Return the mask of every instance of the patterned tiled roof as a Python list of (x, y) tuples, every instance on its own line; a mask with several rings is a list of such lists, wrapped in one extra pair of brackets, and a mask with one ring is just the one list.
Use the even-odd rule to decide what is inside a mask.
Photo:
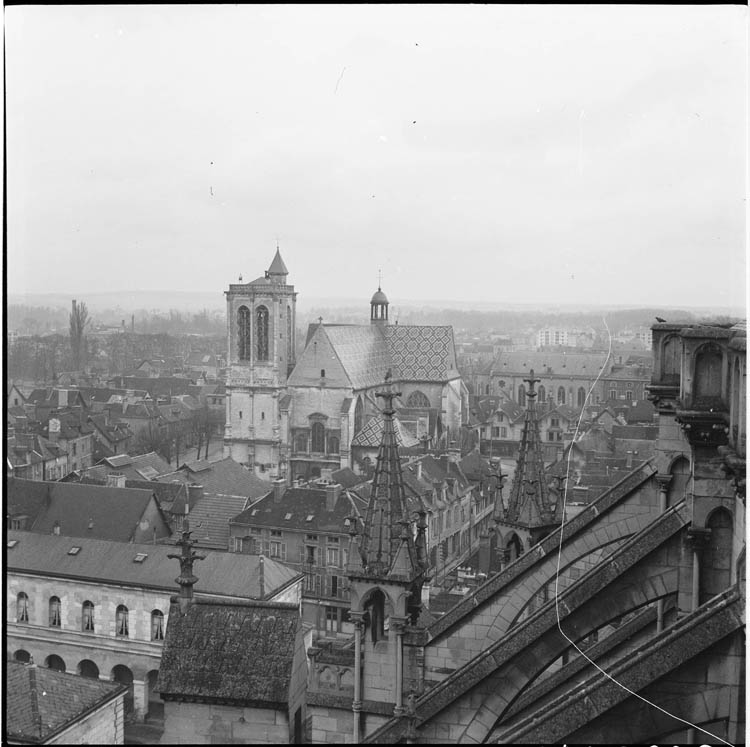
[(452, 326), (391, 325), (385, 328), (386, 336), (395, 376), (401, 380), (424, 381), (445, 381), (458, 377), (459, 373), (456, 366), (455, 349)]
[(5, 701), (6, 707), (5, 738), (15, 743), (44, 743), (57, 732), (71, 725), (86, 713), (99, 706), (103, 706), (111, 700), (125, 694), (127, 686), (118, 683), (89, 678), (8, 660), (5, 665), (6, 676)]
[(166, 699), (176, 698), (189, 701), (193, 698), (203, 701), (217, 699), (223, 703), (288, 708), (290, 684), (301, 622), (298, 606), (290, 604), (246, 603), (220, 603), (196, 599), (183, 616), (175, 604), (170, 612), (156, 689)]
[(368, 388), (379, 384), (384, 380), (386, 372), (392, 365), (387, 344), (381, 328), (375, 326), (353, 325), (324, 325), (324, 330), (349, 378), (354, 389)]
[[(382, 440), (384, 425), (384, 420), (382, 416), (373, 416), (354, 437), (352, 441), (352, 446), (375, 448), (379, 447)], [(420, 441), (409, 433), (407, 429), (403, 426), (396, 417), (393, 420), (396, 441), (399, 447), (409, 448), (420, 445)]]

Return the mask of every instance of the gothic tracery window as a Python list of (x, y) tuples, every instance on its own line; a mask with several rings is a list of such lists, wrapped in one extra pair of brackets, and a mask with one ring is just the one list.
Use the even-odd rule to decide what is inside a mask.
[(322, 453), (325, 451), (325, 430), (322, 423), (317, 422), (312, 424), (311, 435), (311, 452)]
[(246, 306), (241, 306), (238, 311), (238, 356), (239, 360), (249, 360), (251, 357), (251, 335), (250, 312)]
[(256, 308), (256, 337), (257, 345), (256, 352), (258, 361), (265, 361), (269, 360), (269, 313), (267, 308), (261, 305)]
[(407, 400), (407, 406), (411, 408), (429, 408), (430, 404), (429, 400), (425, 394), (418, 389), (410, 394)]

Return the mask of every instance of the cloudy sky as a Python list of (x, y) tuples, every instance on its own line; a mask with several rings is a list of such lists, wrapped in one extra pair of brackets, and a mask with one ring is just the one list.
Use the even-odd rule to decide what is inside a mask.
[(747, 8), (740, 6), (227, 6), (6, 7), (8, 194), (8, 293), (155, 290), (222, 291), (242, 273), (246, 281), (263, 274), (278, 242), (300, 296), (370, 297), (380, 270), (390, 299), (453, 299), (465, 302), (586, 303), (741, 306), (745, 303), (746, 92)]

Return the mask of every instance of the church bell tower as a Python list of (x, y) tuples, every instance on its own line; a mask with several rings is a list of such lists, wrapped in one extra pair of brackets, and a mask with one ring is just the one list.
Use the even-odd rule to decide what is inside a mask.
[(225, 293), (227, 300), (228, 372), (226, 388), (226, 422), (224, 440), (224, 454), (253, 470), (256, 475), (267, 480), (286, 476), (287, 466), (286, 440), (284, 436), (279, 401), (285, 393), (288, 376), (295, 363), (296, 291), (287, 282), (288, 271), (277, 247), (276, 253), (265, 275), (247, 283), (231, 284)]

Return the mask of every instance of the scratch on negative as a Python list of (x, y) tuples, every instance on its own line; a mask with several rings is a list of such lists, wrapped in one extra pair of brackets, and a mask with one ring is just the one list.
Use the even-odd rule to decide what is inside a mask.
[(342, 70), (335, 87), (334, 94), (336, 94), (340, 83), (343, 77), (345, 69), (347, 68), (343, 67)]

